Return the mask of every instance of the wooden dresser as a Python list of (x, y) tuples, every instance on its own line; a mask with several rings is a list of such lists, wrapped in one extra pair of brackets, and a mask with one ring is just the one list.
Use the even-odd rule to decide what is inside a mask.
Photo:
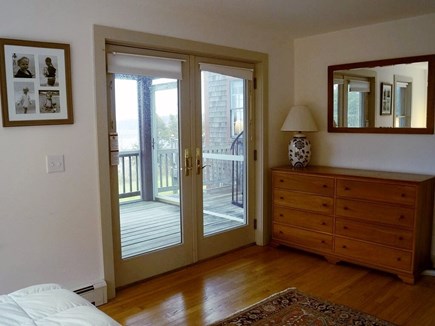
[(424, 175), (310, 166), (303, 169), (293, 169), (289, 167), (272, 168), (273, 212), (272, 243), (286, 245), (322, 255), (331, 262), (345, 261), (379, 269), (396, 274), (406, 283), (414, 283), (422, 270), (430, 266), (435, 177)]

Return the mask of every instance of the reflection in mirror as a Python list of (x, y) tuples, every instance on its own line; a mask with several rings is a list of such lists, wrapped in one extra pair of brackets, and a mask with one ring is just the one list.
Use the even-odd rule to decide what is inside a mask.
[(362, 70), (358, 70), (338, 71), (334, 72), (334, 86), (333, 90), (334, 104), (333, 110), (334, 116), (334, 126), (341, 127), (365, 127), (374, 126), (375, 92), (375, 75), (370, 71)]
[[(419, 114), (426, 111), (423, 109), (427, 99), (427, 93), (420, 94), (421, 98), (414, 96), (414, 104), (412, 100), (413, 78), (399, 75), (394, 75), (394, 127), (417, 127), (420, 125), (424, 128), (426, 123), (423, 114)], [(422, 85), (422, 90), (427, 83), (427, 79), (427, 78), (422, 80), (426, 83)], [(415, 113), (412, 115), (412, 108), (414, 108)], [(418, 103), (417, 99), (425, 101)], [(414, 121), (411, 121), (413, 117)]]
[(435, 70), (434, 66), (435, 55), (384, 60), (331, 66), (328, 67), (328, 132), (369, 132), (392, 133), (433, 133), (434, 119), (434, 80)]

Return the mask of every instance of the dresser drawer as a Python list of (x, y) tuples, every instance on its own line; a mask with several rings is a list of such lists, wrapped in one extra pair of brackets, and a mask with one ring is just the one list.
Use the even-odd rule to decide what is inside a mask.
[(337, 199), (336, 203), (335, 212), (336, 216), (356, 218), (366, 221), (378, 222), (380, 223), (389, 224), (393, 226), (400, 226), (412, 228), (414, 224), (414, 217), (415, 211), (411, 208), (373, 203), (354, 200), (341, 199)]
[(272, 232), (274, 239), (280, 242), (284, 242), (291, 245), (317, 251), (328, 252), (332, 252), (332, 235), (329, 235), (312, 231), (305, 230), (283, 225), (277, 223), (273, 223)]
[(329, 196), (334, 196), (334, 179), (326, 177), (318, 176), (312, 176), (298, 175), (279, 173), (275, 172), (272, 176), (272, 187), (277, 188), (306, 192), (322, 195)]
[(344, 257), (348, 257), (350, 261), (354, 260), (367, 263), (373, 265), (387, 268), (391, 268), (409, 271), (411, 268), (412, 256), (411, 252), (401, 250), (377, 245), (359, 241), (336, 237), (335, 242), (335, 253)]
[(329, 215), (333, 215), (333, 198), (304, 193), (294, 192), (275, 188), (273, 191), (273, 204), (288, 207), (322, 213)]
[(333, 220), (332, 216), (321, 215), (315, 213), (292, 209), (280, 206), (274, 206), (273, 211), (273, 221), (278, 223), (291, 225), (323, 232), (332, 233), (333, 229)]
[(412, 250), (413, 236), (411, 231), (388, 227), (376, 226), (368, 224), (337, 218), (336, 222), (335, 233), (342, 236), (374, 242), (399, 248)]
[(377, 201), (397, 204), (414, 206), (416, 203), (416, 187), (397, 184), (365, 181), (359, 181), (344, 179), (337, 179), (337, 197), (344, 197)]

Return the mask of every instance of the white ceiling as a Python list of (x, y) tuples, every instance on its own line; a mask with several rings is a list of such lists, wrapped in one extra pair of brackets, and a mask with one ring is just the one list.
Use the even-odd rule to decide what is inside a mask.
[[(377, 23), (409, 17), (427, 14), (435, 12), (435, 0), (165, 0), (161, 3), (176, 7), (180, 10), (188, 10), (195, 14), (210, 16), (221, 16), (223, 20), (236, 20), (248, 25), (254, 25), (261, 28), (279, 30), (295, 38)], [(433, 33), (435, 31), (427, 31)]]

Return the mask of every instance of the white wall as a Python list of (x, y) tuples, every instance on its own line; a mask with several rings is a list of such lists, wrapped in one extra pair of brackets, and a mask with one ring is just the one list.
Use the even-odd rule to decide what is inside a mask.
[[(93, 24), (104, 25), (253, 50), (269, 54), (269, 126), (269, 164), (276, 165), (286, 161), (286, 138), (278, 131), (292, 101), (293, 44), (277, 31), (263, 31), (253, 26), (240, 26), (231, 21), (223, 23), (220, 17), (205, 17), (184, 9), (181, 1), (174, 7), (166, 7), (162, 1), (119, 0), (9, 0), (2, 2), (0, 12), (0, 38), (6, 38), (65, 43), (71, 45), (73, 104), (75, 121), (73, 125), (0, 128), (0, 294), (28, 285), (43, 282), (58, 282), (69, 288), (73, 289), (104, 279), (99, 191), (93, 50)], [(47, 174), (45, 170), (45, 158), (46, 154), (64, 154), (66, 172)]]
[[(322, 165), (407, 172), (435, 175), (435, 135), (343, 134), (327, 133), (327, 67), (331, 65), (363, 61), (430, 54), (435, 54), (435, 34), (430, 31), (435, 31), (435, 14), (388, 23), (374, 25), (304, 38), (295, 40), (295, 85), (294, 90), (295, 102), (310, 105), (321, 132), (310, 135), (313, 145), (312, 164)], [(432, 252), (435, 257), (435, 227), (432, 245)]]

